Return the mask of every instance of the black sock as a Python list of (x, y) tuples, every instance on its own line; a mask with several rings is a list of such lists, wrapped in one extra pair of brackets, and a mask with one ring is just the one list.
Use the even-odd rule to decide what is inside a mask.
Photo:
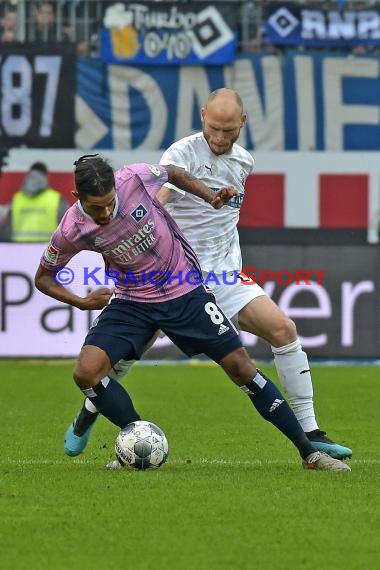
[(113, 423), (121, 428), (134, 421), (140, 420), (140, 417), (134, 408), (132, 401), (127, 391), (117, 382), (108, 377), (104, 377), (101, 382), (94, 387), (83, 391), (100, 413)]
[(248, 396), (257, 410), (263, 418), (270, 422), (286, 436), (292, 441), (299, 451), (302, 458), (305, 458), (315, 451), (311, 443), (308, 439), (292, 410), (281, 393), (271, 380), (266, 377), (259, 369), (255, 378), (242, 387), (243, 390)]
[(82, 436), (94, 423), (99, 415), (99, 412), (92, 412), (88, 410), (85, 406), (85, 401), (74, 423), (74, 434), (78, 436)]

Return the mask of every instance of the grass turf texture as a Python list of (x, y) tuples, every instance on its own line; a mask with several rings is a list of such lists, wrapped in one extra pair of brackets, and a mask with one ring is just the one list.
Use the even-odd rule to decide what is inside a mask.
[[(170, 448), (169, 461), (159, 471), (105, 471), (105, 464), (112, 456), (117, 429), (102, 417), (96, 424), (86, 452), (73, 460), (63, 455), (63, 435), (82, 399), (71, 379), (72, 364), (2, 361), (0, 365), (2, 437), (1, 441), (0, 532), (1, 570), (106, 569), (115, 568), (193, 570), (224, 570), (357, 569), (378, 567), (380, 554), (380, 462), (378, 418), (380, 395), (379, 369), (375, 367), (314, 367), (314, 384), (319, 422), (337, 440), (354, 448), (351, 474), (306, 471), (301, 468), (297, 452), (287, 440), (256, 413), (246, 396), (232, 384), (219, 368), (208, 366), (181, 366), (135, 367), (126, 383), (142, 416), (155, 422), (166, 431)], [(275, 377), (272, 367), (263, 366), (263, 371)]]

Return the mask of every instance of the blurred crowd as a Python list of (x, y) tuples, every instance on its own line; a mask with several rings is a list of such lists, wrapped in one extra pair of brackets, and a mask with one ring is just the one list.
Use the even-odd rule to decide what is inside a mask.
[[(117, 3), (117, 0), (6, 0), (0, 2), (0, 42), (76, 42), (78, 55), (98, 55), (98, 36), (107, 7)], [(227, 0), (230, 2), (235, 2), (240, 7), (251, 4), (252, 0)], [(171, 2), (184, 3), (186, 0), (164, 0)], [(226, 0), (214, 0), (214, 4)], [(162, 0), (148, 0), (152, 2), (158, 2)]]
[(92, 45), (96, 40), (98, 31), (101, 26), (102, 18), (103, 2), (95, 0), (7, 0), (0, 3), (0, 42), (73, 42), (77, 44), (78, 53), (82, 55), (89, 55), (94, 46)]
[[(121, 0), (1, 0), (0, 5), (0, 42), (72, 42), (76, 44), (78, 55), (98, 55), (99, 31), (103, 24), (103, 20), (106, 9)], [(213, 0), (213, 4), (220, 2), (235, 2), (238, 7), (239, 27), (239, 45), (240, 51), (264, 51), (283, 52), (286, 47), (268, 45), (263, 30), (263, 13), (266, 5), (270, 2), (276, 1), (281, 5), (286, 5), (286, 0)], [(314, 0), (310, 3), (306, 0), (294, 0), (306, 9), (312, 9), (316, 7), (320, 9), (343, 11), (347, 9), (354, 10), (364, 9), (373, 10), (379, 4), (374, 0)], [(355, 54), (361, 55), (371, 51), (378, 51), (378, 48), (367, 48), (364, 44), (348, 50)], [(162, 0), (176, 3), (184, 3), (186, 0)], [(148, 0), (152, 2), (160, 2), (161, 0)], [(297, 47), (302, 50), (306, 48)]]

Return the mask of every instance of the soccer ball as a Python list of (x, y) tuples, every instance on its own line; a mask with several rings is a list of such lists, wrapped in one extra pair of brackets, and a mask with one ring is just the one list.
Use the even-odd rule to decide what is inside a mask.
[(167, 460), (168, 454), (168, 444), (167, 439), (164, 433), (158, 426), (151, 422), (139, 420), (129, 424), (119, 432), (115, 444), (115, 451), (117, 459), (123, 467), (141, 470), (151, 469), (160, 467)]

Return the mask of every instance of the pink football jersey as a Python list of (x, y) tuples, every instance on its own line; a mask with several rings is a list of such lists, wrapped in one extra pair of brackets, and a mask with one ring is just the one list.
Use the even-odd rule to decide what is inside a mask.
[(112, 220), (107, 225), (97, 225), (89, 215), (85, 213), (79, 201), (71, 206), (62, 219), (41, 259), (41, 266), (53, 271), (66, 265), (72, 257), (82, 250), (99, 252), (105, 260), (107, 268), (111, 276), (117, 279), (115, 294), (117, 298), (143, 302), (159, 302), (173, 299), (185, 294), (199, 284), (199, 280), (190, 276), (200, 271), (195, 254), (174, 221), (155, 198), (158, 191), (168, 181), (167, 170), (161, 165), (136, 164), (126, 166), (115, 172), (116, 202)]

